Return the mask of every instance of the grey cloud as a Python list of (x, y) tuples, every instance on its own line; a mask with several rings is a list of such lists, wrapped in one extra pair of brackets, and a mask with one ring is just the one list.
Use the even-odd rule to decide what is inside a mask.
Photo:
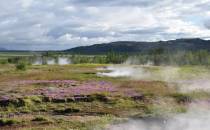
[(154, 28), (137, 29), (133, 29), (121, 32), (127, 34), (140, 34), (138, 35), (145, 34), (149, 34), (150, 35), (155, 34), (159, 34), (165, 31), (167, 29), (164, 27), (156, 27)]
[(210, 19), (208, 22), (207, 20), (204, 24), (204, 26), (209, 29), (210, 29)]
[(88, 29), (84, 31), (82, 30), (77, 29), (79, 28), (78, 26), (78, 28), (74, 26), (73, 27), (69, 26), (67, 27), (63, 26), (61, 27), (57, 27), (48, 32), (48, 34), (47, 35), (56, 39), (66, 34), (70, 34), (76, 36), (83, 37), (92, 38), (103, 37), (112, 36), (112, 33), (111, 33), (107, 31), (100, 30)]
[[(20, 0), (0, 0), (0, 47), (4, 47), (16, 49), (62, 49), (82, 45), (97, 43), (104, 41), (129, 40), (141, 40), (168, 39), (195, 36), (204, 37), (208, 37), (210, 33), (206, 30), (210, 30), (210, 22), (207, 20), (209, 16), (206, 15), (209, 10), (210, 2), (202, 0), (199, 3), (198, 0), (161, 0), (163, 1), (155, 0), (24, 0), (26, 1)], [(64, 38), (66, 34), (72, 34), (73, 40)], [(143, 26), (148, 22), (155, 23), (147, 26)], [(206, 28), (203, 29), (203, 21), (206, 21), (204, 25)], [(136, 8), (136, 10), (129, 11), (134, 8)], [(62, 40), (59, 39), (63, 36)], [(142, 17), (147, 19), (141, 19)]]
[(160, 2), (157, 0), (72, 0), (71, 3), (85, 6), (139, 6), (143, 7), (152, 6), (154, 4)]

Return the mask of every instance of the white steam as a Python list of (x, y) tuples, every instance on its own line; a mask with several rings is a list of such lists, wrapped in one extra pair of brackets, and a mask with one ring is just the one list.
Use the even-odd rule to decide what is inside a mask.
[[(99, 76), (117, 77), (125, 77), (139, 79), (146, 77), (146, 72), (142, 72), (145, 71), (141, 68), (138, 68), (126, 66), (110, 66), (104, 69), (109, 72), (99, 72), (98, 75)], [(144, 73), (144, 76), (141, 75)]]
[(134, 70), (133, 68), (121, 67), (116, 69), (115, 67), (109, 67), (105, 70), (110, 71), (112, 72), (106, 72), (108, 73), (104, 72), (99, 72), (98, 75), (101, 76), (116, 77), (130, 77), (132, 74), (133, 76)]
[[(98, 76), (118, 77), (126, 77), (137, 80), (152, 80), (167, 81), (171, 81), (179, 77), (178, 73), (179, 69), (180, 68), (172, 67), (164, 67), (164, 69), (162, 69), (154, 71), (148, 70), (148, 66), (146, 69), (145, 66), (137, 66), (119, 65), (117, 66), (110, 66), (104, 69), (107, 72), (98, 72)], [(151, 66), (151, 69), (155, 69), (156, 68)], [(101, 70), (103, 70), (102, 68)]]
[(138, 58), (134, 56), (135, 57), (130, 57), (123, 63), (126, 65), (139, 65), (148, 66), (152, 66), (155, 64), (151, 61), (148, 61), (144, 63), (143, 63), (138, 59), (140, 58)]
[(47, 62), (48, 65), (52, 65), (56, 64), (55, 59), (48, 59)]
[(206, 79), (197, 79), (191, 80), (177, 81), (177, 83), (179, 87), (181, 92), (197, 91), (210, 91), (210, 82), (209, 78), (204, 78)]
[(210, 74), (206, 75), (200, 76), (197, 75), (192, 72), (183, 72), (182, 68), (177, 67), (165, 66), (159, 67), (151, 66), (123, 65), (116, 65), (114, 66), (109, 66), (99, 70), (101, 71), (96, 74), (99, 76), (116, 77), (125, 77), (134, 80), (138, 80), (157, 81), (163, 81), (169, 84), (174, 83), (181, 92), (187, 92), (201, 90), (210, 91)]
[[(172, 87), (176, 86), (181, 93), (196, 92), (201, 91), (210, 92), (210, 76), (209, 71), (205, 68), (200, 67), (196, 68), (191, 68), (166, 66), (162, 66), (156, 67), (151, 64), (143, 65), (129, 65), (135, 63), (139, 61), (131, 60), (127, 61), (124, 65), (119, 65), (111, 66), (101, 69), (97, 76), (119, 77), (123, 77), (134, 80), (162, 81), (167, 82), (168, 86)], [(131, 119), (124, 123), (112, 125), (106, 130), (210, 130), (210, 100), (203, 101), (199, 100), (197, 101), (193, 101), (188, 107), (186, 113), (177, 114), (173, 115), (168, 115), (167, 117), (159, 118), (147, 118), (141, 119), (135, 120), (137, 119)]]
[(71, 62), (69, 58), (65, 57), (59, 57), (58, 60), (58, 64), (60, 65), (64, 65), (71, 64)]
[(35, 61), (34, 60), (32, 64), (35, 65), (42, 65), (44, 62), (45, 59), (46, 61), (45, 60), (46, 64), (51, 65), (57, 65), (55, 64), (60, 65), (66, 65), (71, 64), (71, 60), (67, 57), (58, 57), (58, 59), (52, 58), (43, 59), (41, 58), (36, 58)]
[(201, 103), (194, 103), (189, 106), (189, 109), (187, 113), (179, 114), (166, 119), (163, 118), (163, 119), (156, 118), (152, 119), (132, 120), (132, 119), (125, 123), (111, 126), (107, 129), (110, 130), (210, 130), (210, 109), (210, 105), (208, 101), (202, 102), (198, 101)]

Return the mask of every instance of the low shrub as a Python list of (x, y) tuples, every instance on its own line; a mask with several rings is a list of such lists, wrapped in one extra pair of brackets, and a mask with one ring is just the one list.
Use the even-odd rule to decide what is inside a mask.
[(95, 101), (96, 101), (96, 100), (104, 102), (108, 102), (109, 99), (108, 98), (105, 94), (93, 94), (89, 96), (88, 97), (90, 101)]
[(32, 102), (38, 103), (41, 103), (42, 101), (42, 97), (38, 96), (30, 96), (26, 98), (30, 99)]
[(38, 116), (33, 119), (31, 120), (34, 121), (40, 121), (38, 122), (45, 121), (49, 121), (49, 119), (43, 116)]
[(76, 113), (80, 112), (80, 110), (79, 109), (71, 108), (68, 108), (64, 109), (55, 110), (53, 111), (57, 114), (63, 114)]
[(42, 116), (35, 116), (37, 117), (33, 117), (35, 118), (30, 121), (36, 122), (49, 123), (53, 123), (53, 121), (46, 117)]
[(169, 95), (174, 98), (175, 98), (176, 102), (179, 103), (187, 103), (192, 101), (192, 98), (188, 95), (179, 93), (176, 93)]
[(18, 70), (22, 70), (22, 71), (26, 70), (27, 64), (24, 62), (20, 62), (16, 64), (16, 69)]
[(8, 64), (8, 61), (5, 59), (1, 59), (0, 62), (0, 64)]
[(14, 125), (20, 123), (18, 120), (14, 119), (7, 119), (3, 118), (1, 119), (0, 120), (0, 126), (9, 126)]

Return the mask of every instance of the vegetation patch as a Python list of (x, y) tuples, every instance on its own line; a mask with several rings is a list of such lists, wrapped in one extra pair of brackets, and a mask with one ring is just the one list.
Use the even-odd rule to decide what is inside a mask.
[(193, 100), (192, 99), (189, 95), (181, 93), (176, 93), (169, 95), (175, 99), (177, 103), (189, 103)]
[(47, 117), (41, 116), (37, 116), (35, 117), (30, 121), (35, 122), (49, 123), (53, 123), (53, 121)]
[(23, 71), (27, 69), (27, 64), (23, 62), (18, 63), (16, 65), (16, 69), (18, 70), (22, 70)]
[[(0, 110), (1, 126), (5, 126), (12, 129), (14, 124), (19, 130), (28, 130), (27, 127), (36, 130), (42, 129), (51, 130), (65, 130), (69, 129), (78, 130), (83, 130), (104, 129), (106, 124), (112, 123), (114, 117), (122, 118), (133, 117), (151, 117), (163, 115), (163, 113), (182, 113), (187, 111), (188, 103), (194, 102), (197, 99), (204, 99), (208, 100), (210, 96), (208, 92), (201, 92), (179, 93), (176, 89), (169, 87), (167, 83), (162, 81), (152, 81), (132, 80), (124, 78), (97, 77), (96, 73), (98, 72), (97, 68), (106, 66), (103, 64), (83, 64), (59, 66), (57, 65), (51, 65), (27, 66), (27, 72), (17, 71), (14, 64), (0, 64)], [(187, 66), (189, 67), (183, 67), (180, 71), (186, 70), (186, 73), (193, 73), (200, 74), (205, 70), (198, 67)], [(158, 72), (165, 67), (144, 67), (150, 71)]]
[(62, 109), (54, 110), (54, 113), (59, 114), (67, 114), (76, 113), (80, 112), (80, 110), (75, 108), (64, 108), (66, 109)]
[(0, 121), (0, 126), (8, 126), (15, 125), (20, 123), (21, 122), (15, 119), (13, 119), (1, 118)]

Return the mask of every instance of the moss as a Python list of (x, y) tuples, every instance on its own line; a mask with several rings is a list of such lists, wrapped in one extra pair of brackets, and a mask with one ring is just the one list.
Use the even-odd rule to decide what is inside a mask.
[(192, 99), (189, 95), (180, 93), (176, 93), (169, 95), (175, 99), (177, 103), (188, 103), (192, 101)]
[(186, 106), (178, 106), (178, 108), (177, 106), (175, 110), (177, 110), (174, 112), (179, 113), (186, 113), (187, 111), (187, 110)]
[(84, 120), (86, 121), (74, 120), (67, 120), (61, 119), (57, 120), (58, 125), (56, 126), (59, 126), (60, 130), (72, 129), (73, 130), (104, 130), (106, 127), (106, 125), (111, 123), (115, 121), (116, 120), (114, 116), (110, 115), (102, 115), (104, 116), (99, 116), (93, 117), (90, 119), (88, 119), (84, 117)]
[(42, 122), (49, 123), (53, 123), (53, 121), (47, 117), (41, 116), (37, 116), (35, 117), (30, 121), (37, 122)]
[(54, 110), (54, 113), (59, 114), (63, 114), (76, 113), (80, 112), (80, 109), (72, 108), (65, 108), (67, 109), (62, 109)]
[(26, 113), (31, 113), (32, 111), (30, 108), (26, 107), (22, 107), (21, 109), (20, 107), (20, 112), (23, 113), (28, 114)]
[(42, 101), (42, 97), (40, 96), (34, 96), (36, 95), (28, 97), (30, 100), (36, 103), (41, 103)]
[(210, 93), (207, 91), (194, 91), (187, 94), (194, 99), (209, 99), (210, 97)]
[(26, 65), (27, 67), (26, 63), (22, 62), (21, 62), (17, 64), (16, 65), (16, 69), (18, 70), (22, 70), (22, 71), (26, 70)]
[(109, 100), (109, 99), (106, 94), (101, 93), (99, 94), (93, 94), (89, 96), (88, 97), (90, 101), (95, 101), (108, 102)]
[(8, 126), (18, 124), (21, 122), (15, 119), (9, 119), (3, 118), (1, 119), (0, 120), (0, 126), (6, 126), (10, 125)]
[(23, 98), (25, 99), (22, 99), (24, 106), (32, 106), (34, 104), (32, 100), (28, 98)]
[(8, 64), (8, 60), (6, 59), (0, 59), (0, 64), (4, 64), (2, 65)]
[(125, 109), (130, 108), (134, 108), (139, 105), (138, 104), (138, 103), (132, 100), (128, 99), (118, 99), (120, 100), (116, 100), (114, 106), (118, 108), (122, 108)]

